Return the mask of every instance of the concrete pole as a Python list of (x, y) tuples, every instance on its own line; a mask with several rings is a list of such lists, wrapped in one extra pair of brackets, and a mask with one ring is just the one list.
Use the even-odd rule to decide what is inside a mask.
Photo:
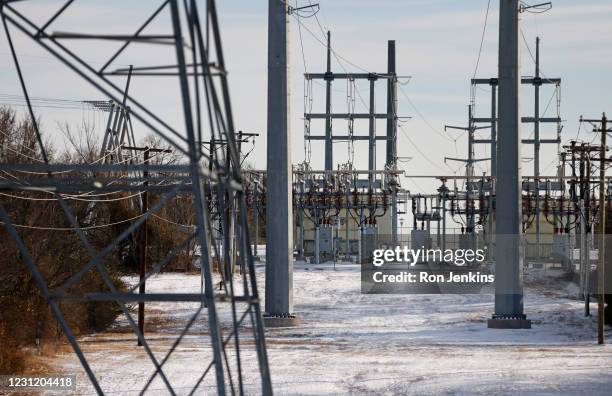
[(267, 237), (266, 260), (265, 314), (267, 326), (273, 326), (279, 322), (286, 326), (288, 320), (295, 319), (293, 313), (293, 218), (292, 195), (292, 156), (290, 123), (288, 54), (289, 21), (287, 3), (276, 0), (269, 0), (268, 41), (268, 105), (267, 128), (267, 201), (266, 219)]
[(495, 282), (495, 313), (488, 323), (490, 328), (531, 328), (531, 322), (527, 320), (523, 312), (523, 258), (521, 242), (522, 198), (520, 149), (521, 143), (520, 127), (521, 123), (519, 97), (521, 83), (519, 33), (519, 0), (500, 0), (499, 63), (499, 143), (497, 196), (496, 253)]
[(327, 35), (327, 70), (325, 78), (326, 84), (326, 110), (325, 133), (325, 171), (333, 171), (333, 152), (332, 129), (332, 120), (331, 116), (332, 106), (331, 87), (333, 79), (333, 75), (331, 71), (331, 34), (328, 30)]
[(540, 163), (540, 90), (541, 82), (539, 82), (540, 74), (540, 38), (537, 36), (536, 43), (536, 54), (535, 79), (534, 122), (534, 166), (535, 202), (536, 206), (535, 210), (536, 232), (537, 257), (539, 258), (541, 253), (540, 249), (541, 243), (540, 207), (540, 191), (539, 187)]

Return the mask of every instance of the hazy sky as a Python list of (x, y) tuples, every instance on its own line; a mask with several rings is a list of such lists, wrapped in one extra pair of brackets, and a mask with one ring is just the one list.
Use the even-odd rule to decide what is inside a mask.
[[(319, 0), (321, 11), (317, 14), (323, 30), (332, 30), (332, 45), (337, 53), (361, 68), (377, 72), (386, 72), (386, 46), (389, 39), (397, 40), (398, 74), (413, 77), (402, 86), (413, 105), (399, 92), (399, 115), (413, 118), (403, 122), (398, 139), (398, 155), (414, 159), (402, 165), (408, 174), (436, 174), (461, 171), (459, 163), (444, 164), (444, 156), (465, 157), (468, 142), (461, 132), (444, 133), (443, 124), (466, 124), (470, 89), (469, 80), (474, 72), (484, 24), (488, 0)], [(554, 0), (552, 10), (542, 14), (523, 13), (522, 29), (533, 52), (538, 34), (542, 39), (542, 69), (545, 76), (563, 78), (561, 112), (564, 123), (563, 140), (577, 138), (579, 115), (598, 117), (604, 111), (612, 112), (612, 81), (609, 77), (612, 64), (612, 3), (608, 0)], [(250, 158), (257, 168), (265, 167), (266, 139), (267, 1), (218, 1), (222, 32), (237, 129), (262, 133)], [(323, 72), (325, 65), (325, 50), (319, 41), (324, 36), (315, 17), (301, 19), (301, 30), (296, 19), (291, 20), (292, 125), (294, 162), (302, 162), (305, 156), (303, 138), (304, 71)], [(52, 30), (124, 33), (132, 32), (159, 4), (151, 1), (77, 1), (74, 8), (56, 22)], [(46, 53), (13, 30), (32, 95), (75, 100), (104, 99)], [(133, 92), (141, 92), (147, 103), (176, 125), (180, 125), (178, 98), (174, 96), (175, 81), (154, 82), (141, 79), (134, 82)], [(492, 0), (478, 73), (478, 77), (494, 77), (497, 71), (498, 1)], [(99, 126), (103, 124), (103, 114), (83, 109), (57, 109), (37, 108), (47, 135), (57, 137), (57, 122), (63, 120), (75, 123), (84, 117)], [(0, 103), (10, 103), (5, 94), (21, 94), (4, 33), (0, 37), (0, 95)], [(172, 54), (140, 47), (117, 60), (116, 66), (147, 63), (165, 64), (163, 58)], [(71, 47), (88, 60), (101, 63), (116, 45), (70, 42)], [(61, 5), (63, 1), (28, 1), (16, 5), (37, 21)], [(339, 82), (334, 87), (334, 111), (347, 112), (346, 84)], [(553, 174), (556, 147), (547, 147), (541, 161), (543, 173)], [(489, 111), (488, 86), (477, 94), (477, 113), (485, 117)], [(553, 98), (546, 116), (555, 116), (556, 104), (552, 89), (543, 89), (541, 109)], [(364, 142), (355, 146), (355, 163), (363, 168), (367, 163), (367, 146)], [(533, 106), (533, 89), (525, 86), (522, 96), (524, 113), (531, 114)], [(424, 180), (404, 180), (402, 186), (414, 192), (434, 185)], [(312, 165), (321, 169), (323, 142), (312, 144)], [(336, 143), (335, 148), (336, 163), (346, 161), (349, 155), (346, 143)], [(522, 75), (534, 75), (534, 64), (524, 47)], [(316, 85), (313, 98), (315, 109), (324, 104), (324, 90)], [(342, 67), (334, 58), (332, 65), (334, 71), (361, 71), (345, 61)], [(167, 32), (167, 17), (163, 17), (149, 32)], [(553, 138), (556, 130), (551, 126), (543, 128), (542, 138)], [(384, 108), (384, 87), (381, 82), (377, 106)], [(488, 148), (480, 145), (476, 157), (489, 157)], [(384, 144), (379, 145), (379, 167), (384, 162)], [(591, 140), (595, 135), (583, 129), (580, 137)], [(532, 147), (524, 146), (523, 157), (532, 157)], [(531, 174), (532, 162), (524, 162), (525, 174)], [(366, 85), (357, 87), (366, 100), (368, 93)], [(323, 132), (322, 124), (313, 124), (313, 133)], [(367, 132), (367, 123), (355, 125), (357, 130)], [(489, 162), (483, 162), (477, 172), (486, 171)], [(525, 125), (522, 133), (528, 137), (532, 129)], [(355, 110), (365, 110), (358, 98)], [(335, 125), (340, 133), (343, 125), (339, 120)], [(309, 0), (298, 0), (297, 5), (305, 5)], [(142, 136), (147, 132), (141, 128), (137, 133)], [(385, 133), (382, 123), (378, 133)]]

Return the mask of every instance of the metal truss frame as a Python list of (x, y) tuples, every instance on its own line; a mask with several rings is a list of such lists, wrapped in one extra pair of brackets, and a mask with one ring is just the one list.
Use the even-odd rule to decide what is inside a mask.
[[(12, 191), (44, 191), (52, 193), (74, 231), (90, 255), (91, 260), (60, 287), (50, 289), (8, 211), (0, 203), (0, 222), (19, 248), (24, 261), (53, 312), (97, 393), (104, 394), (101, 385), (60, 308), (60, 301), (112, 301), (118, 304), (155, 368), (141, 392), (145, 393), (158, 375), (171, 395), (177, 393), (163, 367), (190, 329), (202, 314), (207, 320), (213, 358), (198, 369), (202, 372), (190, 394), (196, 392), (208, 374), (214, 372), (218, 394), (244, 394), (242, 329), (254, 340), (262, 394), (272, 394), (263, 325), (247, 223), (247, 212), (240, 164), (235, 141), (233, 119), (215, 1), (206, 0), (202, 20), (197, 0), (164, 0), (132, 34), (97, 34), (60, 32), (50, 33), (49, 28), (78, 1), (66, 0), (44, 23), (38, 24), (26, 16), (19, 6), (26, 1), (0, 0), (0, 15), (43, 158), (42, 164), (1, 164), (0, 168), (7, 171), (38, 172), (43, 174), (26, 182), (10, 181), (0, 183), (0, 189)], [(84, 165), (50, 164), (30, 101), (26, 78), (23, 74), (13, 39), (13, 30), (28, 37), (98, 90), (111, 103), (110, 110), (118, 124), (129, 129), (128, 140), (133, 141), (131, 118), (136, 119), (189, 159), (185, 165), (141, 165), (130, 163), (103, 163)], [(159, 271), (193, 241), (201, 248), (202, 293), (137, 293), (139, 284), (124, 292), (118, 292), (102, 260), (167, 202), (180, 193), (193, 195), (196, 224), (184, 239), (163, 260), (152, 266), (141, 283)], [(78, 191), (145, 191), (160, 192), (159, 200), (104, 248), (94, 247), (88, 238), (87, 229), (78, 222), (63, 194)], [(157, 359), (125, 303), (134, 302), (201, 302), (199, 306), (162, 360)], [(184, 128), (175, 128), (140, 102), (132, 92), (111, 80), (111, 76), (126, 76), (130, 78), (175, 76), (180, 84)], [(133, 43), (148, 43), (153, 48), (162, 45), (175, 47), (175, 58), (172, 65), (145, 65), (108, 71), (113, 62)], [(68, 40), (114, 40), (123, 44), (101, 68), (96, 68), (67, 45)], [(224, 231), (224, 240), (235, 239), (237, 254), (232, 255), (225, 247), (221, 255), (212, 235), (211, 210), (213, 205), (223, 205), (223, 210), (217, 209)], [(70, 290), (87, 272), (97, 270), (108, 288), (107, 292), (94, 291), (80, 295), (70, 294)], [(212, 158), (203, 153), (201, 143), (204, 135), (227, 142), (227, 152)], [(235, 283), (232, 275), (213, 274), (212, 255), (240, 269), (241, 279)], [(170, 18), (171, 32), (164, 34), (143, 34), (153, 21), (165, 16)], [(219, 315), (218, 306), (225, 303), (230, 304), (231, 322)], [(221, 277), (221, 290), (214, 290), (213, 279)], [(131, 176), (117, 182), (116, 175), (123, 172)], [(146, 172), (152, 173), (152, 177), (142, 177)], [(117, 132), (119, 127), (114, 124), (111, 130)], [(248, 317), (251, 326), (244, 327)]]

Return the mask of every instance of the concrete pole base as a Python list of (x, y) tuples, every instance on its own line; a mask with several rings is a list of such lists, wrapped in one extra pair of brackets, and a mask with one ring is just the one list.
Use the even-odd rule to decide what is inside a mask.
[(292, 327), (296, 327), (300, 325), (300, 321), (298, 317), (293, 314), (273, 315), (265, 313), (263, 315), (264, 326), (267, 328)]
[(487, 321), (487, 327), (493, 329), (531, 329), (531, 320), (524, 318), (492, 318)]

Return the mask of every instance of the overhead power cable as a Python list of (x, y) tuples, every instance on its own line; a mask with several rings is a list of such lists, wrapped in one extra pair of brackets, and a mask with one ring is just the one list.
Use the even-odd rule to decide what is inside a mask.
[[(10, 224), (14, 227), (26, 229), (40, 230), (53, 231), (76, 231), (76, 228), (68, 227), (44, 227), (23, 225), (12, 223)], [(91, 226), (79, 227), (80, 230), (86, 230), (97, 229), (116, 225), (132, 221), (144, 216), (146, 213), (134, 217), (111, 223), (100, 225)], [(0, 221), (0, 224), (4, 225), (4, 222)]]
[(436, 129), (416, 106), (412, 100), (409, 97), (401, 85), (399, 86), (400, 90), (400, 91), (413, 109), (416, 113), (428, 127), (430, 129), (435, 133), (438, 135), (451, 142), (455, 141), (454, 140), (445, 134)]
[(488, 22), (489, 12), (490, 10), (491, 0), (488, 0), (487, 7), (485, 15), (485, 19), (479, 48), (477, 59), (473, 75), (473, 78), (475, 78), (478, 72), (480, 62), (483, 49), (484, 41), (485, 39)]

